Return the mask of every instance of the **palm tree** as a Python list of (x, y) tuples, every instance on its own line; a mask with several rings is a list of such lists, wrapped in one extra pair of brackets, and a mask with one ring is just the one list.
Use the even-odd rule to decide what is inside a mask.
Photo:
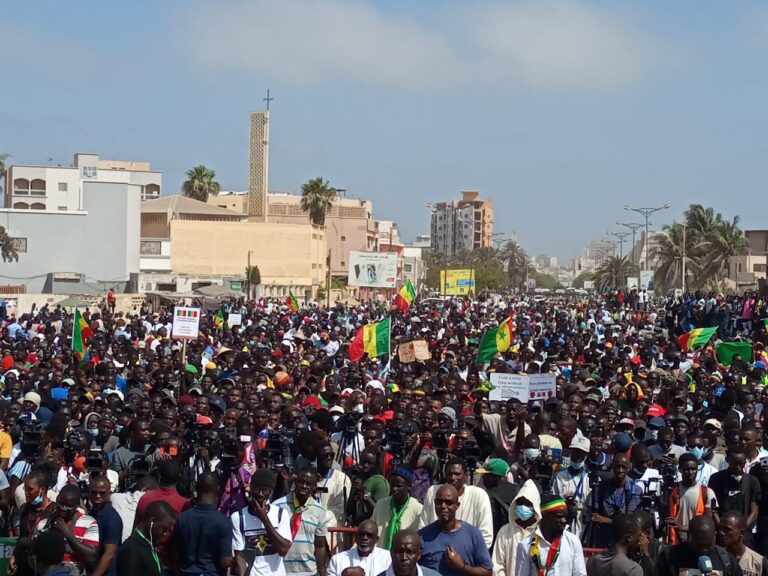
[(329, 182), (320, 177), (309, 180), (301, 186), (302, 196), (300, 205), (302, 210), (309, 212), (311, 221), (314, 225), (324, 226), (326, 213), (331, 208), (333, 201), (336, 196), (336, 189), (330, 186)]
[(7, 168), (6, 167), (5, 162), (10, 155), (6, 153), (0, 153), (0, 192), (4, 191), (3, 190), (3, 184), (2, 180), (4, 179), (6, 172)]
[(657, 290), (666, 291), (682, 286), (683, 257), (685, 256), (686, 268), (686, 287), (695, 290), (702, 286), (706, 277), (704, 270), (706, 259), (705, 251), (707, 244), (696, 230), (692, 231), (681, 223), (674, 222), (670, 225), (664, 226), (662, 233), (656, 236), (656, 245), (653, 251), (653, 256), (658, 260), (658, 266), (654, 274), (654, 283)]
[(245, 274), (246, 278), (247, 288), (246, 293), (249, 298), (253, 298), (253, 289), (258, 287), (261, 282), (261, 275), (258, 266), (253, 265), (251, 266), (246, 266)]
[(209, 195), (218, 195), (220, 188), (220, 184), (215, 181), (215, 171), (209, 169), (203, 165), (199, 165), (192, 168), (186, 172), (187, 179), (182, 186), (182, 191), (184, 195), (190, 198), (204, 202), (207, 202)]
[(4, 227), (0, 226), (0, 256), (4, 262), (18, 261), (18, 254), (16, 246)]
[(500, 257), (506, 264), (506, 268), (508, 280), (511, 287), (518, 288), (524, 287), (524, 284), (529, 272), (530, 264), (530, 260), (528, 255), (524, 249), (515, 241), (508, 241), (502, 248), (500, 252)]
[(608, 259), (596, 270), (594, 281), (597, 288), (601, 290), (607, 287), (619, 288), (623, 286), (627, 277), (638, 275), (638, 267), (626, 257), (613, 256)]
[(736, 255), (745, 253), (748, 243), (742, 231), (739, 227), (739, 217), (735, 216), (732, 221), (720, 220), (707, 243), (705, 256), (707, 264), (705, 268), (708, 276), (716, 281), (729, 274), (731, 258)]

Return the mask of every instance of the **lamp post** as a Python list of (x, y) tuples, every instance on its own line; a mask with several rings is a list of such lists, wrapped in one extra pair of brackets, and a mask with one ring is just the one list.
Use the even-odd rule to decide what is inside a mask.
[(681, 281), (682, 295), (684, 296), (686, 289), (686, 244), (687, 226), (686, 222), (683, 222), (683, 243), (682, 266), (682, 277)]
[(649, 268), (648, 264), (649, 252), (648, 250), (649, 246), (649, 219), (651, 215), (659, 211), (670, 208), (670, 204), (664, 204), (663, 206), (657, 207), (646, 207), (634, 208), (627, 205), (624, 206), (624, 210), (637, 212), (645, 218), (645, 230), (644, 247), (645, 257), (643, 269), (647, 270)]
[(626, 227), (630, 229), (632, 234), (632, 263), (636, 265), (635, 258), (635, 254), (634, 249), (636, 245), (636, 231), (644, 226), (643, 224), (639, 223), (628, 223), (617, 221), (616, 224)]
[(610, 232), (609, 230), (608, 234), (618, 239), (619, 244), (620, 248), (620, 258), (624, 259), (623, 258), (623, 245), (624, 239), (630, 235), (630, 232)]

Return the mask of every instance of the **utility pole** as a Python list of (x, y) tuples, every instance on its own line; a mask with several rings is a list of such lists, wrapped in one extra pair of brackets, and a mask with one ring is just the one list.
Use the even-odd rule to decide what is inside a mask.
[(624, 259), (623, 258), (623, 245), (624, 239), (630, 235), (630, 232), (606, 232), (610, 235), (618, 239), (620, 248), (620, 258)]
[(645, 217), (645, 228), (644, 249), (645, 257), (643, 269), (648, 271), (649, 267), (648, 265), (649, 253), (649, 219), (652, 214), (659, 211), (670, 208), (670, 204), (666, 204), (659, 207), (649, 207), (633, 208), (628, 205), (624, 205), (624, 210), (637, 212)]
[(683, 222), (683, 242), (682, 269), (682, 279), (681, 283), (682, 289), (682, 294), (684, 295), (686, 291), (686, 244), (687, 226), (686, 222)]
[(331, 294), (331, 261), (332, 251), (329, 247), (328, 252), (327, 263), (326, 296), (326, 307), (330, 310)]
[(616, 224), (626, 227), (630, 229), (632, 234), (632, 263), (637, 264), (635, 257), (636, 235), (636, 231), (644, 225), (640, 223), (625, 223), (617, 220)]

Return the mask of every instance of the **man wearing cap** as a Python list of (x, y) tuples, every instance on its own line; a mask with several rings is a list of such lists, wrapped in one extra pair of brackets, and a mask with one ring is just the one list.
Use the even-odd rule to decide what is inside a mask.
[(269, 469), (259, 469), (251, 478), (249, 500), (246, 507), (232, 515), (232, 546), (234, 553), (238, 576), (286, 576), (284, 558), (291, 546), (292, 541), (290, 519), (288, 512), (269, 503), (269, 499), (276, 486), (277, 476)]
[(411, 497), (410, 491), (414, 473), (412, 469), (401, 464), (395, 467), (389, 479), (391, 495), (376, 502), (371, 518), (377, 524), (379, 532), (379, 545), (385, 549), (390, 549), (395, 534), (400, 530), (417, 529), (423, 506), (416, 498)]
[(508, 462), (501, 458), (489, 458), (481, 468), (477, 469), (477, 474), (481, 475), (481, 484), (486, 490), (490, 499), (493, 521), (493, 532), (495, 536), (501, 528), (509, 522), (509, 507), (519, 489), (518, 485), (511, 484), (507, 479), (510, 469)]
[(541, 504), (542, 518), (538, 527), (532, 535), (518, 545), (516, 571), (515, 576), (570, 576), (583, 576), (587, 574), (581, 542), (578, 537), (566, 530), (568, 509), (565, 501), (557, 496), (549, 495), (543, 497)]
[(590, 451), (590, 441), (582, 436), (576, 436), (571, 440), (570, 449), (571, 455), (568, 467), (556, 473), (554, 477), (552, 486), (554, 494), (564, 499), (569, 506), (569, 530), (581, 539), (586, 519), (585, 515), (591, 486), (585, 464), (586, 458)]

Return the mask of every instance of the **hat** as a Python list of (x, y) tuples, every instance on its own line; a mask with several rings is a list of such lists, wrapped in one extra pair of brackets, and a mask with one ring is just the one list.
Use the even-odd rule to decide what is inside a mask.
[(322, 406), (322, 404), (320, 400), (317, 396), (312, 395), (305, 397), (304, 404), (306, 406), (313, 406), (318, 408)]
[(404, 479), (410, 484), (412, 482), (414, 473), (412, 469), (407, 466), (402, 464), (398, 464), (394, 469), (391, 474), (392, 475), (400, 476)]
[(194, 374), (198, 374), (198, 368), (191, 364), (186, 364), (185, 367), (185, 371)]
[(623, 418), (618, 421), (616, 425), (627, 426), (634, 428), (635, 424), (634, 420), (630, 418)]
[(276, 386), (282, 386), (288, 384), (291, 380), (291, 376), (287, 373), (283, 371), (279, 371), (275, 373), (273, 381)]
[(540, 507), (542, 514), (554, 512), (563, 509), (567, 509), (567, 505), (565, 501), (559, 496), (551, 495), (546, 495), (542, 497)]
[(195, 386), (190, 387), (188, 391), (188, 394), (192, 395), (190, 394), (196, 393), (199, 395), (203, 395), (203, 391), (201, 386), (197, 385), (193, 385)]
[(114, 389), (106, 389), (101, 393), (105, 396), (117, 395), (120, 400), (122, 401), (124, 400), (124, 396), (122, 392), (118, 390)]
[(660, 428), (666, 425), (666, 423), (664, 419), (660, 417), (652, 417), (648, 422), (648, 427), (651, 428)]
[(631, 447), (633, 443), (632, 437), (628, 434), (624, 432), (619, 432), (614, 436), (613, 441), (613, 445), (615, 449), (619, 452), (624, 452), (628, 451)]
[(584, 396), (584, 401), (593, 401), (599, 404), (602, 402), (603, 398), (602, 392), (595, 388), (591, 388)]
[(366, 387), (370, 387), (374, 388), (383, 392), (385, 391), (384, 385), (378, 380), (370, 380), (372, 381), (366, 383)]
[(570, 445), (570, 450), (580, 450), (584, 452), (589, 453), (591, 446), (590, 440), (583, 436), (576, 435), (572, 439)]
[(41, 404), (41, 396), (37, 392), (31, 391), (26, 393), (22, 400), (25, 402), (30, 402), (35, 404), (36, 408), (39, 408)]
[(71, 378), (64, 378), (61, 382), (61, 386), (73, 386), (76, 384), (74, 380)]
[(674, 416), (671, 420), (672, 422), (683, 421), (688, 425), (689, 421), (688, 417), (684, 414), (679, 414), (681, 415)]
[(508, 463), (504, 460), (500, 458), (492, 458), (487, 460), (483, 467), (477, 469), (477, 474), (491, 474), (502, 477), (506, 476), (510, 468)]
[(163, 400), (168, 400), (175, 406), (177, 405), (177, 401), (174, 395), (172, 390), (166, 389), (162, 391), (163, 397), (164, 395)]
[(715, 427), (718, 431), (722, 431), (723, 427), (723, 423), (718, 420), (714, 418), (709, 418), (711, 419), (708, 419), (704, 422), (703, 427), (705, 427), (708, 425)]
[(341, 406), (335, 405), (330, 408), (329, 412), (332, 414), (345, 414), (345, 409)]
[(209, 405), (211, 408), (215, 408), (221, 411), (222, 413), (226, 411), (226, 404), (224, 400), (221, 396), (211, 396), (209, 400)]
[(647, 415), (652, 418), (657, 417), (663, 416), (666, 412), (666, 411), (661, 405), (657, 404), (651, 404), (647, 411)]
[(456, 413), (454, 409), (450, 407), (447, 406), (442, 408), (441, 409), (438, 413), (438, 415), (441, 414), (448, 416), (454, 424), (456, 421)]
[(258, 487), (268, 487), (274, 489), (276, 486), (277, 478), (276, 474), (267, 468), (260, 468), (251, 476), (251, 486)]

